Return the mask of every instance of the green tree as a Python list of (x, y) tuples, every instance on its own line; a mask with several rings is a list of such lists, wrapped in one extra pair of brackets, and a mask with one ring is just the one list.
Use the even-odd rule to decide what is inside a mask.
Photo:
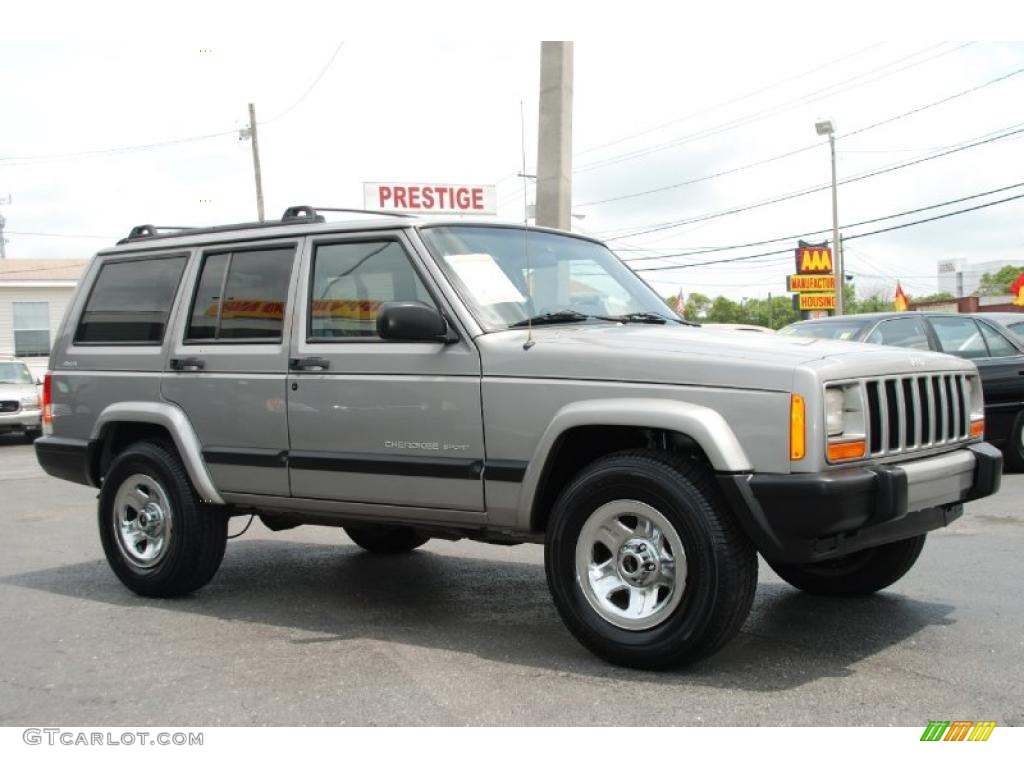
[(690, 321), (699, 321), (705, 319), (711, 307), (712, 301), (708, 296), (700, 293), (694, 292), (687, 297), (684, 313), (684, 318)]
[(742, 318), (742, 310), (740, 304), (729, 299), (723, 296), (718, 296), (711, 303), (711, 307), (706, 319), (710, 322), (717, 323), (740, 323), (745, 321)]
[(1010, 293), (1010, 286), (1024, 270), (1024, 266), (1006, 266), (994, 273), (983, 273), (977, 292), (980, 295), (1002, 295)]

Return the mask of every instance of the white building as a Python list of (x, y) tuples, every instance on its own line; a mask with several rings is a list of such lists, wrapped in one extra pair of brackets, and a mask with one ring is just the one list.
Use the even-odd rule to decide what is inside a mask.
[(1019, 265), (1021, 261), (1002, 260), (977, 263), (968, 263), (964, 258), (938, 261), (937, 266), (938, 291), (949, 293), (958, 298), (973, 295), (978, 289), (982, 276), (986, 273), (995, 273), (1005, 266)]
[(88, 262), (83, 260), (58, 260), (0, 259), (0, 355), (13, 355), (25, 361), (36, 376), (40, 376), (45, 372), (54, 336), (80, 277)]

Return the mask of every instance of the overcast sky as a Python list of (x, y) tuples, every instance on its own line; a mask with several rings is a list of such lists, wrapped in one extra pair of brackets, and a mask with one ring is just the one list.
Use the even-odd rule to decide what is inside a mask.
[[(2, 43), (0, 61), (4, 81), (0, 135), (0, 197), (13, 196), (0, 210), (7, 218), (9, 258), (84, 258), (140, 223), (200, 225), (256, 218), (250, 146), (237, 138), (250, 100), (256, 103), (268, 217), (295, 203), (361, 207), (364, 180), (497, 183), (500, 219), (522, 219), (520, 103), (524, 111), (527, 173), (535, 172), (539, 42), (488, 40), (476, 33), (441, 43), (434, 34), (392, 41), (342, 35), (336, 38), (262, 34), (247, 41), (224, 36), (125, 36), (99, 44), (90, 39)], [(655, 43), (639, 34), (575, 42), (574, 197), (577, 230), (608, 238), (637, 268), (735, 257), (792, 247), (792, 241), (663, 261), (650, 256), (778, 238), (831, 227), (831, 202), (828, 190), (730, 215), (641, 235), (629, 233), (712, 214), (826, 183), (830, 177), (827, 142), (815, 135), (814, 121), (825, 116), (836, 122), (840, 180), (1024, 127), (1024, 72), (978, 87), (1024, 68), (1024, 43), (974, 43), (914, 39), (884, 43), (867, 34), (835, 45), (775, 34), (733, 43), (722, 31), (675, 44)], [(893, 289), (897, 276), (911, 295), (935, 291), (936, 261), (953, 257), (975, 262), (1024, 258), (1023, 199), (928, 224), (849, 241), (846, 264), (862, 293)], [(840, 223), (848, 224), (1024, 183), (1024, 133), (839, 187)], [(695, 291), (740, 297), (782, 293), (793, 258), (785, 255), (724, 264), (643, 273), (663, 294)], [(1024, 186), (955, 205), (845, 231), (850, 235), (1024, 193)], [(847, 138), (845, 134), (974, 88), (978, 90)], [(805, 147), (790, 157), (696, 181)], [(62, 156), (158, 143), (152, 149)], [(674, 189), (605, 202), (615, 198), (682, 183)], [(164, 144), (212, 133), (213, 138)]]

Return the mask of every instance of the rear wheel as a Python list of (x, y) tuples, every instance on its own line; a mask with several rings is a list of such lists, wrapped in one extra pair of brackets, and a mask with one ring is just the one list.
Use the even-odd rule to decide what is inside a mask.
[(345, 526), (344, 530), (351, 540), (365, 550), (380, 554), (395, 554), (408, 552), (421, 546), (431, 538), (422, 534), (409, 527), (401, 526), (370, 524), (372, 525), (359, 525)]
[(131, 445), (116, 458), (106, 474), (99, 496), (98, 519), (102, 544), (110, 567), (124, 584), (138, 594), (155, 597), (169, 597), (187, 594), (205, 585), (217, 571), (224, 555), (227, 532), (227, 515), (218, 507), (201, 504), (178, 455), (168, 443), (145, 441)]
[(772, 568), (781, 578), (794, 587), (813, 594), (846, 597), (865, 596), (886, 588), (904, 576), (916, 562), (924, 546), (926, 533), (915, 537), (863, 550), (835, 559), (812, 564), (796, 565), (770, 564)]
[(597, 655), (616, 664), (647, 669), (671, 668), (712, 654), (736, 634), (749, 613), (757, 583), (756, 549), (740, 530), (707, 470), (658, 450), (621, 452), (601, 459), (584, 469), (563, 491), (553, 510), (546, 537), (545, 566), (550, 591), (563, 621), (578, 640)]

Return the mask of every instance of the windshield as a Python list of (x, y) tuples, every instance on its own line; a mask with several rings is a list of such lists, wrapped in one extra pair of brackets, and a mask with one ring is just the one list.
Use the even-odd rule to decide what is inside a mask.
[(818, 323), (810, 322), (800, 323), (787, 326), (779, 331), (779, 334), (837, 340), (852, 340), (867, 326), (867, 321), (849, 320), (851, 321), (824, 322)]
[(9, 362), (0, 362), (0, 384), (32, 384), (33, 382), (29, 369), (23, 363)]
[(604, 246), (579, 238), (525, 229), (452, 225), (423, 228), (421, 233), (435, 259), (486, 330), (500, 330), (523, 325), (527, 319), (566, 322), (577, 322), (644, 317), (662, 322), (679, 321), (677, 317), (653, 291)]

